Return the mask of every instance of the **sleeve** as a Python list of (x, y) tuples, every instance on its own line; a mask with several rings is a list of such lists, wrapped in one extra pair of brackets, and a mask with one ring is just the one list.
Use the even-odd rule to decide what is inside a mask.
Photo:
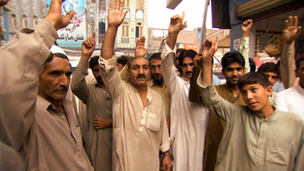
[(123, 91), (123, 90), (127, 83), (121, 80), (120, 75), (117, 69), (116, 62), (117, 64), (117, 57), (114, 55), (113, 57), (107, 60), (106, 60), (101, 57), (99, 59), (99, 63), (101, 76), (106, 87), (110, 94), (114, 101)]
[(245, 61), (245, 73), (249, 73), (250, 71), (249, 56), (249, 37), (243, 38), (242, 36), (241, 41), (241, 45), (240, 52), (243, 56)]
[(87, 99), (89, 91), (89, 90), (86, 83), (85, 76), (88, 75), (88, 67), (89, 63), (87, 60), (80, 58), (80, 60), (78, 66), (77, 66), (72, 78), (71, 83), (71, 87), (72, 91), (82, 102), (86, 104)]
[(161, 137), (162, 135), (161, 142), (160, 151), (164, 152), (163, 153), (169, 150), (170, 148), (170, 142), (169, 133), (166, 120), (165, 112), (164, 103), (162, 99), (162, 112), (161, 121), (162, 133)]
[(294, 171), (303, 171), (304, 169), (304, 161), (303, 163), (304, 157), (304, 127), (302, 122), (302, 136), (300, 142), (300, 146), (298, 150), (298, 153), (296, 157), (295, 162)]
[(296, 69), (295, 62), (295, 52), (294, 43), (290, 44), (292, 45), (286, 45), (285, 43), (281, 54), (281, 56), (280, 73), (281, 79), (286, 89), (295, 85), (296, 81), (295, 70)]
[[(212, 85), (208, 85), (202, 82), (201, 76), (198, 76), (197, 83), (199, 85), (201, 94), (202, 100), (203, 101), (205, 106), (207, 107), (219, 117), (225, 121), (229, 121), (231, 118), (234, 108), (238, 107), (237, 106), (237, 105), (231, 103), (223, 99), (218, 93), (216, 89), (212, 83)], [(202, 73), (202, 71), (201, 70), (200, 75), (203, 74)]]
[(58, 37), (56, 31), (50, 22), (46, 20), (43, 20), (38, 23), (34, 29), (26, 28), (19, 30), (13, 38), (6, 44), (0, 48), (0, 79), (1, 77), (0, 86), (0, 140), (9, 146), (11, 146), (18, 151), (26, 137), (34, 118), (36, 106), (36, 101), (39, 83), (39, 76), (43, 72), (45, 61), (53, 59), (49, 49), (54, 43), (54, 42)]
[(283, 92), (279, 92), (281, 93), (277, 93), (274, 98), (274, 102), (273, 102), (276, 109), (280, 111), (283, 111), (288, 112), (287, 103), (286, 98), (284, 96)]
[(166, 85), (171, 95), (172, 95), (176, 92), (177, 82), (178, 77), (176, 72), (175, 70), (174, 61), (176, 48), (176, 46), (174, 50), (171, 50), (169, 46), (167, 45), (166, 41), (163, 41), (161, 45), (162, 52), (161, 53), (161, 59), (162, 57), (161, 65), (161, 69), (163, 78)]
[(203, 68), (197, 65), (194, 68), (192, 77), (190, 78), (190, 82), (189, 97), (188, 97), (190, 102), (196, 102), (203, 103), (200, 92), (200, 88), (198, 84), (197, 83), (197, 79), (199, 76), (202, 69)]

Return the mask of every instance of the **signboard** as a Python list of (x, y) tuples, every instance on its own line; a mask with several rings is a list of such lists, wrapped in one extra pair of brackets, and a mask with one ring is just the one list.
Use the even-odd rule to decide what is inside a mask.
[[(75, 13), (69, 25), (66, 27), (57, 31), (59, 38), (57, 41), (58, 45), (62, 47), (81, 47), (82, 42), (87, 39), (86, 38), (86, 28), (85, 7), (85, 0), (67, 0), (62, 3), (62, 14), (65, 15), (71, 10), (75, 11)], [(47, 4), (49, 8), (50, 4), (51, 0), (47, 0)]]
[(240, 45), (241, 39), (235, 39), (233, 45), (233, 49), (237, 50), (237, 52), (240, 48)]

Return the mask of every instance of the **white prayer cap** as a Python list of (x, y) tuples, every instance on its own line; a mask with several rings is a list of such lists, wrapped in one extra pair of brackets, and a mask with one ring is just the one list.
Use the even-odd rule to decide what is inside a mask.
[(63, 49), (56, 45), (52, 45), (52, 48), (51, 46), (50, 50), (53, 54), (57, 53), (64, 54), (66, 56), (67, 56)]

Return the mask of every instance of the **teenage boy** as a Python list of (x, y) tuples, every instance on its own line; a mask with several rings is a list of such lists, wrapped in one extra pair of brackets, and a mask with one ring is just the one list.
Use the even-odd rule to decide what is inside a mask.
[(197, 60), (203, 69), (198, 78), (197, 82), (200, 87), (201, 94), (204, 104), (210, 108), (214, 113), (225, 121), (225, 128), (222, 140), (219, 148), (215, 170), (244, 170), (248, 171), (255, 170), (304, 170), (304, 165), (303, 161), (304, 157), (303, 142), (303, 138), (304, 126), (302, 120), (297, 115), (276, 110), (271, 106), (268, 98), (272, 93), (272, 87), (265, 74), (252, 72), (245, 75), (238, 81), (238, 86), (241, 92), (243, 99), (247, 106), (236, 105), (228, 102), (219, 96), (212, 82), (212, 59), (218, 47), (218, 37), (216, 42), (206, 40), (200, 53), (201, 55)]

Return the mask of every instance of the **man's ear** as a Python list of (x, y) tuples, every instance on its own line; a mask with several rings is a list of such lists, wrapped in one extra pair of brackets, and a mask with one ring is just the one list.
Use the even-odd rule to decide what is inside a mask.
[(273, 91), (273, 89), (272, 85), (270, 85), (266, 88), (267, 96), (271, 96)]

